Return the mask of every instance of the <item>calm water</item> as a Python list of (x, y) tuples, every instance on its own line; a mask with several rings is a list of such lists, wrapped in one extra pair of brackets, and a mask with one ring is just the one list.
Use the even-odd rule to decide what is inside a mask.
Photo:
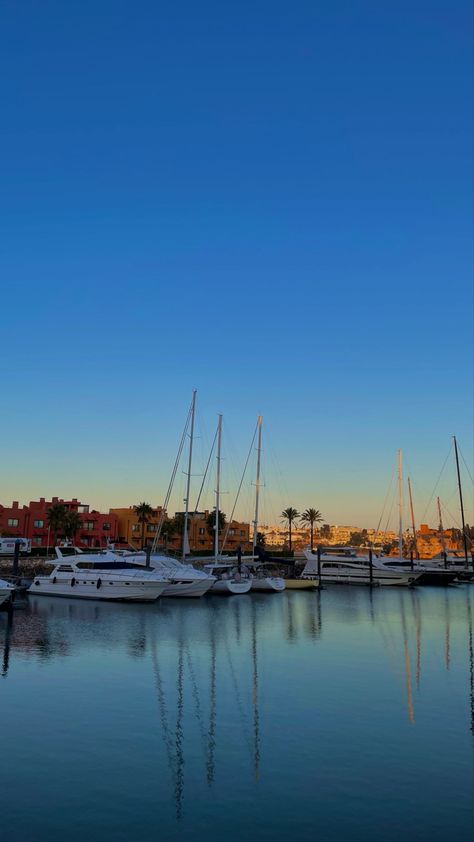
[(472, 839), (474, 827), (473, 586), (446, 589), (378, 590), (336, 588), (317, 593), (291, 593), (190, 601), (164, 600), (153, 606), (124, 606), (33, 597), (28, 609), (0, 616), (3, 663), (0, 693), (3, 750), (0, 777), (2, 837), (12, 842), (96, 840), (138, 842), (153, 840), (313, 840), (364, 841)]

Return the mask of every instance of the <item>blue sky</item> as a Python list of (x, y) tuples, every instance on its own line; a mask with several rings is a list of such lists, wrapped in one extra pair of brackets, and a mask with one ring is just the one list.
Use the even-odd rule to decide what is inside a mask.
[[(468, 465), (472, 466), (472, 222), (472, 10), (470, 2), (233, 2), (44, 2), (4, 0), (0, 11), (2, 102), (1, 278), (2, 376), (0, 431), (0, 501), (49, 495), (80, 496), (98, 507), (162, 500), (192, 388), (198, 388), (202, 443), (211, 436), (217, 412), (223, 412), (238, 462), (244, 460), (257, 413), (262, 412), (274, 457), (274, 471), (266, 452), (268, 518), (286, 505), (319, 507), (331, 522), (376, 523), (398, 446), (404, 449), (423, 510), (456, 432)], [(452, 500), (453, 472), (449, 469), (441, 480), (441, 492)]]

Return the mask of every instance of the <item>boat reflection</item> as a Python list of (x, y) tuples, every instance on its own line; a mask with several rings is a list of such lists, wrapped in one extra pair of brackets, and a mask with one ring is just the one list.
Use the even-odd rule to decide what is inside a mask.
[(329, 662), (327, 685), (318, 671), (318, 690), (322, 699), (331, 692), (331, 670), (348, 643), (360, 638), (368, 649), (350, 650), (369, 669), (373, 648), (382, 644), (382, 670), (389, 662), (400, 683), (400, 698), (408, 713), (404, 728), (423, 720), (423, 685), (432, 669), (453, 674), (460, 658), (466, 670), (466, 629), (469, 682), (469, 730), (474, 736), (474, 675), (473, 588), (467, 585), (451, 591), (396, 592), (360, 589), (289, 592), (272, 599), (262, 595), (185, 603), (170, 600), (155, 606), (116, 605), (32, 596), (26, 609), (1, 615), (2, 677), (9, 682), (17, 667), (24, 669), (32, 658), (47, 662), (82, 654), (82, 665), (93, 657), (122, 656), (120, 670), (128, 681), (127, 664), (140, 672), (143, 688), (150, 687), (145, 731), (156, 744), (156, 770), (166, 769), (165, 791), (179, 821), (184, 817), (187, 791), (195, 796), (196, 788), (211, 789), (217, 799), (231, 752), (239, 758), (240, 772), (254, 783), (265, 779), (273, 752), (265, 738), (275, 712), (263, 706), (262, 699), (271, 704), (270, 686), (275, 687), (275, 670), (280, 669), (280, 686), (286, 674), (285, 665), (298, 663), (299, 653), (311, 649), (315, 672)]

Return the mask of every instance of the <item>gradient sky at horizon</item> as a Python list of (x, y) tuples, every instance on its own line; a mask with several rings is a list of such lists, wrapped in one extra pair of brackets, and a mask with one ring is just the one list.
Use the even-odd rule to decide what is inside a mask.
[[(49, 496), (79, 497), (97, 508), (163, 500), (192, 389), (198, 388), (199, 436), (196, 473), (200, 473), (218, 411), (225, 415), (229, 504), (258, 414), (264, 415), (265, 520), (274, 520), (285, 505), (319, 507), (329, 522), (376, 526), (399, 446), (404, 450), (421, 518), (456, 433), (471, 475), (473, 459), (473, 233), (473, 102), (472, 7), (471, 2), (375, 2), (189, 2), (4, 0), (0, 9), (2, 101), (1, 281), (2, 387), (0, 391), (0, 502)], [(437, 490), (456, 515), (454, 472), (450, 458)], [(473, 485), (463, 465), (468, 519), (474, 521)], [(181, 508), (182, 488), (177, 488), (171, 508)]]

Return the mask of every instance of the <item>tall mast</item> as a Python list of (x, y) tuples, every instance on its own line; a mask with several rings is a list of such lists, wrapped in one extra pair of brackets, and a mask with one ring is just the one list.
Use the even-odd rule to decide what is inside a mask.
[(262, 416), (259, 414), (257, 423), (258, 431), (257, 457), (256, 480), (255, 509), (253, 540), (253, 555), (255, 555), (256, 547), (257, 543), (258, 527), (259, 503), (260, 483), (261, 450), (262, 424)]
[(216, 476), (216, 509), (215, 524), (214, 547), (215, 560), (217, 561), (219, 552), (219, 521), (220, 499), (220, 479), (221, 457), (222, 422), (222, 415), (218, 414), (217, 441), (217, 453)]
[(188, 527), (189, 513), (190, 488), (192, 465), (194, 430), (195, 413), (196, 397), (197, 391), (194, 389), (191, 406), (191, 416), (190, 437), (188, 463), (188, 467), (186, 488), (185, 507), (183, 530), (182, 549), (182, 559), (184, 560), (189, 549)]
[(411, 519), (413, 535), (413, 543), (416, 556), (418, 557), (418, 550), (417, 545), (416, 530), (414, 514), (412, 495), (411, 490), (411, 486), (410, 479), (408, 476), (408, 484), (409, 500)]
[(440, 539), (442, 547), (443, 552), (447, 551), (446, 550), (446, 544), (444, 534), (444, 529), (443, 525), (441, 508), (440, 499), (438, 495), (437, 499), (437, 503), (439, 519), (439, 527)]
[(402, 453), (401, 448), (398, 452), (398, 474), (399, 496), (399, 558), (402, 559), (403, 557), (403, 488), (402, 465)]
[(464, 511), (462, 491), (460, 469), (457, 443), (456, 436), (453, 436), (456, 463), (458, 486), (459, 495), (462, 526), (463, 542), (464, 548), (465, 562), (467, 567), (468, 561), (468, 554), (467, 539), (465, 525)]

